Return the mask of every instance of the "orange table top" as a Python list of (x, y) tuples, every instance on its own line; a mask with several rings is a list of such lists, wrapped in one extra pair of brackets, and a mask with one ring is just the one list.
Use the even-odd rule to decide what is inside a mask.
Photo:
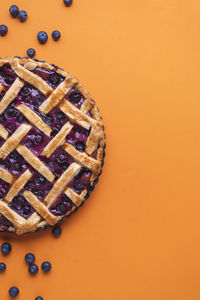
[[(9, 32), (6, 37), (0, 38), (1, 56), (12, 55), (24, 56), (28, 47), (34, 47), (37, 51), (37, 58), (46, 60), (61, 67), (75, 75), (88, 88), (100, 109), (105, 125), (107, 137), (107, 154), (102, 176), (94, 192), (84, 206), (75, 214), (62, 224), (63, 234), (59, 239), (54, 239), (50, 230), (21, 237), (0, 234), (1, 242), (6, 240), (12, 242), (13, 252), (7, 257), (0, 257), (7, 265), (6, 274), (0, 274), (1, 300), (9, 299), (8, 288), (15, 284), (20, 290), (19, 300), (30, 300), (40, 295), (46, 300), (64, 299), (81, 300), (200, 300), (199, 280), (200, 266), (200, 196), (199, 181), (200, 159), (200, 90), (199, 86), (200, 58), (200, 1), (172, 0), (113, 1), (75, 0), (73, 6), (69, 8), (65, 7), (62, 0), (38, 0), (32, 1), (20, 0), (15, 3), (29, 12), (28, 22), (22, 23), (9, 17), (8, 8), (14, 1), (5, 0), (0, 3), (0, 22), (9, 26)], [(24, 254), (31, 251), (36, 254), (36, 263), (40, 265), (45, 259), (53, 263), (52, 273), (45, 275), (40, 271), (33, 279), (28, 273), (24, 260)], [(49, 42), (45, 45), (41, 45), (37, 42), (36, 35), (41, 29), (49, 33)], [(50, 36), (53, 29), (59, 29), (62, 34), (61, 40), (55, 43)]]

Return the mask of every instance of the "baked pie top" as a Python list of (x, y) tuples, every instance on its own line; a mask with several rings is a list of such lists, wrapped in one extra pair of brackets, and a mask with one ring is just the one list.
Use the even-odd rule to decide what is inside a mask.
[(102, 119), (94, 102), (85, 88), (72, 75), (53, 65), (47, 63), (26, 58), (8, 57), (0, 60), (0, 230), (15, 232), (19, 234), (36, 230), (47, 225), (54, 225), (81, 205), (92, 188), (101, 170), (105, 142)]

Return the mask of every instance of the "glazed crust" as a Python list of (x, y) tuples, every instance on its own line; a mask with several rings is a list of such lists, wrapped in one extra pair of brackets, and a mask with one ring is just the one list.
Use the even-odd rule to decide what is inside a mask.
[[(26, 183), (33, 176), (32, 172), (28, 169), (23, 173), (17, 179), (5, 169), (0, 167), (0, 178), (12, 185), (4, 200), (0, 200), (0, 214), (8, 219), (14, 225), (8, 228), (8, 231), (20, 234), (27, 232), (34, 231), (47, 225), (53, 225), (69, 214), (82, 204), (87, 194), (86, 188), (79, 195), (71, 188), (68, 185), (84, 166), (92, 172), (90, 179), (92, 185), (101, 172), (105, 142), (104, 128), (99, 111), (87, 90), (71, 74), (60, 69), (56, 69), (57, 73), (65, 77), (64, 81), (54, 89), (49, 86), (43, 79), (32, 71), (37, 67), (53, 70), (55, 67), (45, 62), (37, 61), (27, 58), (20, 58), (8, 57), (4, 59), (0, 59), (0, 67), (8, 62), (13, 70), (18, 76), (14, 82), (3, 97), (0, 103), (0, 113), (4, 112), (8, 106), (18, 94), (21, 88), (27, 83), (32, 85), (43, 93), (46, 97), (42, 104), (38, 107), (40, 112), (46, 114), (50, 112), (56, 106), (68, 117), (69, 122), (65, 123), (59, 132), (50, 141), (43, 150), (42, 155), (48, 158), (58, 147), (62, 145), (63, 149), (75, 159), (57, 180), (48, 167), (31, 151), (25, 146), (20, 144), (23, 138), (32, 127), (36, 127), (49, 137), (52, 130), (41, 118), (41, 117), (24, 104), (19, 104), (15, 107), (24, 115), (31, 125), (25, 123), (19, 126), (13, 134), (9, 137), (6, 129), (0, 124), (0, 136), (6, 140), (0, 148), (0, 158), (5, 159), (15, 148), (29, 164), (49, 181), (54, 184), (42, 203), (31, 191), (23, 191), (23, 195), (36, 211), (26, 220), (10, 208), (9, 204), (18, 193), (23, 190)], [(84, 152), (80, 152), (64, 140), (73, 127), (75, 123), (90, 131)], [(62, 192), (72, 201), (74, 207), (63, 216), (59, 217), (55, 216), (48, 210)], [(80, 108), (76, 107), (64, 98), (70, 89), (76, 87), (84, 97), (84, 101)], [(0, 83), (0, 92), (5, 89)], [(92, 155), (95, 151), (96, 156)]]

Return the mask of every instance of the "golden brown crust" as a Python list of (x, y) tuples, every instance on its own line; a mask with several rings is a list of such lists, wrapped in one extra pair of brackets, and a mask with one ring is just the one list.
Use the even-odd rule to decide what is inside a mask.
[(19, 91), (22, 87), (24, 84), (24, 82), (18, 78), (14, 81), (14, 82), (10, 88), (3, 97), (0, 103), (0, 113), (2, 113), (8, 106), (13, 100), (17, 95)]
[[(15, 232), (19, 234), (32, 231), (49, 224), (50, 225), (56, 224), (63, 216), (57, 217), (52, 214), (49, 209), (52, 206), (59, 195), (64, 192), (74, 205), (72, 209), (65, 214), (66, 216), (82, 204), (87, 193), (86, 188), (79, 195), (71, 188), (68, 185), (79, 172), (83, 166), (91, 170), (92, 174), (89, 181), (93, 182), (96, 179), (100, 172), (104, 149), (105, 142), (104, 129), (101, 117), (99, 111), (87, 90), (69, 73), (59, 69), (45, 62), (41, 62), (26, 58), (18, 58), (8, 57), (4, 59), (0, 59), (0, 66), (9, 63), (14, 71), (18, 76), (14, 82), (3, 97), (0, 103), (0, 113), (2, 113), (15, 98), (24, 84), (28, 83), (40, 90), (43, 94), (47, 96), (43, 103), (40, 105), (39, 110), (44, 113), (50, 112), (54, 107), (58, 106), (71, 121), (65, 124), (54, 138), (50, 138), (50, 141), (43, 150), (42, 155), (48, 158), (60, 145), (74, 158), (75, 162), (68, 167), (56, 181), (54, 175), (46, 165), (25, 146), (19, 144), (33, 125), (50, 137), (52, 129), (32, 110), (24, 104), (19, 103), (16, 108), (25, 116), (32, 125), (23, 124), (9, 137), (6, 129), (0, 124), (0, 136), (5, 140), (4, 144), (0, 147), (0, 158), (4, 158), (15, 149), (19, 152), (32, 167), (49, 181), (53, 183), (53, 187), (42, 202), (31, 192), (24, 190), (24, 186), (32, 178), (32, 173), (28, 168), (20, 177), (16, 178), (4, 168), (0, 167), (0, 178), (12, 185), (4, 200), (0, 202), (0, 215), (4, 216), (12, 223), (14, 227), (9, 227), (8, 231)], [(75, 149), (74, 146), (65, 142), (66, 135), (73, 129), (74, 123), (90, 131), (86, 144), (85, 152), (80, 152)], [(36, 211), (27, 219), (22, 217), (8, 205), (20, 191), (23, 191), (23, 195)], [(63, 82), (54, 89), (49, 86), (43, 79), (33, 72), (37, 67), (53, 70), (65, 78)], [(76, 87), (84, 97), (84, 102), (79, 109), (69, 102), (65, 97), (67, 93), (72, 87)], [(4, 86), (0, 84), (0, 92), (4, 90)]]
[(76, 80), (70, 77), (68, 77), (58, 86), (44, 102), (40, 105), (39, 110), (44, 113), (47, 113), (60, 103), (60, 102), (64, 97), (67, 93), (77, 82)]
[(45, 219), (49, 225), (55, 225), (61, 218), (62, 217), (57, 217), (50, 213), (49, 209), (39, 200), (37, 198), (34, 194), (28, 191), (25, 191), (23, 195), (24, 195), (28, 202), (31, 203), (31, 204), (39, 215)]
[(6, 141), (1, 147), (0, 150), (0, 158), (5, 158), (15, 149), (23, 138), (31, 128), (31, 126), (27, 124), (22, 124), (21, 126), (17, 128), (17, 129)]
[(22, 104), (16, 107), (28, 120), (29, 120), (31, 124), (35, 125), (37, 128), (43, 132), (48, 136), (50, 136), (51, 131), (52, 131), (51, 127), (50, 127), (44, 122), (43, 121), (37, 114), (28, 107), (25, 105)]
[(56, 182), (51, 190), (44, 200), (44, 202), (47, 206), (49, 208), (56, 199), (64, 190), (67, 185), (73, 178), (73, 177), (77, 175), (81, 168), (81, 166), (76, 163), (72, 163), (67, 169), (59, 178)]
[(48, 180), (51, 182), (53, 182), (55, 176), (53, 174), (39, 159), (38, 157), (37, 157), (27, 148), (25, 146), (19, 145), (17, 148), (17, 150), (31, 166), (37, 171), (41, 174)]
[(87, 190), (84, 190), (80, 195), (76, 193), (70, 188), (67, 187), (65, 191), (66, 196), (71, 199), (71, 200), (76, 207), (79, 207), (82, 203), (87, 193)]
[(14, 197), (18, 194), (25, 185), (30, 178), (31, 178), (32, 174), (32, 173), (27, 169), (20, 177), (16, 179), (14, 183), (12, 184), (11, 188), (5, 198), (5, 199), (7, 202), (11, 202)]
[(0, 168), (0, 178), (7, 182), (8, 183), (12, 184), (14, 180), (14, 176), (7, 171), (1, 167)]
[(59, 146), (64, 144), (64, 141), (67, 134), (69, 133), (73, 126), (69, 123), (71, 122), (67, 122), (61, 129), (57, 135), (52, 139), (44, 149), (42, 153), (42, 155), (46, 156), (47, 157), (51, 156), (51, 155)]
[(92, 171), (93, 173), (97, 175), (99, 173), (101, 165), (101, 163), (95, 159), (92, 159), (94, 158), (88, 156), (87, 154), (83, 152), (81, 153), (74, 148), (71, 144), (67, 144), (67, 142), (64, 146), (64, 148), (75, 160), (76, 161), (85, 167), (86, 167)]
[(6, 129), (0, 124), (0, 135), (2, 138), (7, 139), (8, 135), (8, 133)]
[(47, 83), (38, 76), (35, 74), (26, 69), (22, 66), (20, 65), (18, 60), (12, 57), (8, 57), (7, 59), (10, 64), (12, 68), (19, 77), (26, 82), (34, 86), (41, 91), (44, 95), (51, 93), (53, 90)]

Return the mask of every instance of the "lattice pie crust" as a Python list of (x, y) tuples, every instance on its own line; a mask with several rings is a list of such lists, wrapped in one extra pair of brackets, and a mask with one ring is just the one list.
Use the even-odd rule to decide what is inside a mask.
[(85, 88), (71, 74), (45, 62), (37, 61), (26, 58), (7, 57), (0, 60), (0, 185), (0, 230), (15, 232), (19, 234), (36, 230), (47, 225), (54, 225), (81, 205), (91, 186), (100, 173), (105, 142), (102, 119), (94, 102)]

